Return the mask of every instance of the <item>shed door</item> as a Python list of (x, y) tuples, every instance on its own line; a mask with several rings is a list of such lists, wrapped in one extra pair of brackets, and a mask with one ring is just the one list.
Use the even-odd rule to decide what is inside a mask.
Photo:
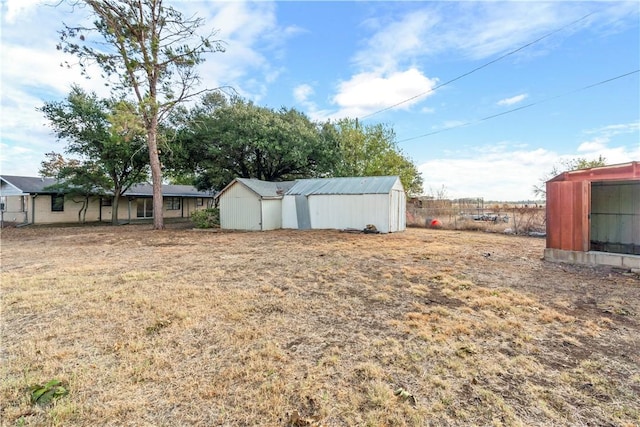
[(547, 248), (575, 251), (589, 251), (589, 215), (590, 183), (586, 181), (560, 181), (556, 182), (548, 182), (546, 186), (547, 240)]
[(590, 240), (591, 250), (627, 254), (640, 255), (640, 181), (631, 181), (601, 182), (593, 182), (591, 186), (591, 217)]
[(295, 197), (298, 228), (302, 230), (311, 229), (311, 224), (309, 206), (308, 200), (307, 196), (301, 195), (296, 195)]

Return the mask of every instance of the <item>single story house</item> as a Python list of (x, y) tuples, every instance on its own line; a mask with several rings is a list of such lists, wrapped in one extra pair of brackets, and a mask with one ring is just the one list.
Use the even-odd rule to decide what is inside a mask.
[(293, 186), (294, 181), (272, 182), (246, 178), (236, 178), (216, 195), (220, 211), (220, 225), (222, 229), (244, 230), (251, 231), (264, 231), (282, 228), (282, 206), (281, 202), (285, 192)]
[(381, 233), (399, 232), (406, 230), (406, 197), (404, 189), (398, 176), (369, 176), (367, 177), (350, 177), (307, 179), (297, 180), (295, 184), (285, 195), (282, 202), (282, 227), (292, 229), (355, 229), (362, 230), (371, 224)]
[(640, 162), (634, 161), (629, 163), (565, 172), (546, 182), (547, 237), (544, 258), (548, 260), (587, 264), (598, 264), (629, 268), (640, 268)]
[[(0, 175), (0, 207), (2, 211), (2, 221), (26, 224), (70, 223), (78, 221), (78, 213), (82, 206), (80, 201), (46, 188), (56, 183), (56, 179), (50, 178)], [(188, 218), (194, 211), (208, 207), (213, 204), (213, 195), (199, 191), (192, 186), (182, 185), (163, 185), (164, 218)], [(139, 184), (131, 187), (120, 197), (118, 216), (120, 221), (129, 221), (153, 217), (152, 203), (153, 189), (151, 184)], [(86, 221), (111, 221), (113, 201), (113, 196), (97, 196), (90, 198), (85, 217)]]

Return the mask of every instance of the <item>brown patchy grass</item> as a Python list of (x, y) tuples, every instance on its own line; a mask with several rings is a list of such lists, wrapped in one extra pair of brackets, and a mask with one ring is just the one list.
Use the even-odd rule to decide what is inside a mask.
[[(172, 229), (155, 233), (146, 226), (8, 229), (2, 232), (2, 327), (0, 404), (2, 425), (92, 426), (97, 425), (358, 426), (493, 425), (497, 426), (604, 425), (631, 426), (640, 424), (640, 323), (640, 279), (620, 271), (545, 263), (541, 258), (544, 240), (484, 233), (418, 229), (390, 235), (351, 234), (334, 231), (239, 233), (192, 231), (174, 224)], [(34, 406), (29, 403), (28, 387), (55, 379), (63, 380), (70, 393), (48, 406)]]

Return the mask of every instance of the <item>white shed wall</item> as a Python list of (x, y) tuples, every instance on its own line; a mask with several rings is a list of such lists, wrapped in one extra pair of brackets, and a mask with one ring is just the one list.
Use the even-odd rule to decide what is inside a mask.
[(249, 230), (253, 230), (257, 231), (261, 229), (261, 209), (259, 196), (240, 183), (236, 182), (221, 195), (219, 200), (220, 214), (220, 225), (222, 229)]
[(262, 199), (262, 230), (273, 230), (282, 228), (282, 199)]
[(390, 232), (404, 231), (406, 228), (406, 197), (404, 191), (393, 189), (390, 194), (389, 215), (390, 220), (389, 224)]
[(389, 194), (366, 194), (364, 195), (310, 195), (308, 198), (311, 223), (311, 227), (315, 229), (344, 229), (348, 228), (363, 229), (369, 224), (374, 224), (378, 231), (385, 233), (390, 232), (389, 221)]
[(284, 196), (282, 200), (282, 228), (287, 229), (297, 229), (298, 227), (297, 214), (295, 200), (295, 196)]

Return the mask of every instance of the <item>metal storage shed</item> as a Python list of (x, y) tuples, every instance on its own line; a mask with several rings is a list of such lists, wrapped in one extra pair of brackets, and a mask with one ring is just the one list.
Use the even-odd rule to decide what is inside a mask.
[(221, 191), (216, 197), (219, 201), (220, 215), (220, 225), (222, 229), (227, 229), (257, 231), (271, 230), (281, 228), (282, 222), (282, 209), (281, 205), (284, 194), (294, 183), (290, 181), (280, 182), (269, 182), (256, 179), (236, 178)]
[(298, 180), (295, 184), (284, 196), (282, 208), (282, 227), (296, 229), (363, 229), (371, 223), (382, 233), (403, 231), (406, 227), (406, 197), (399, 176), (380, 176), (378, 177), (357, 177), (306, 179)]
[(560, 261), (588, 264), (600, 264), (634, 268), (640, 268), (640, 162), (635, 161), (630, 163), (566, 172), (553, 178), (546, 183), (547, 207), (547, 237), (545, 253), (545, 260)]

